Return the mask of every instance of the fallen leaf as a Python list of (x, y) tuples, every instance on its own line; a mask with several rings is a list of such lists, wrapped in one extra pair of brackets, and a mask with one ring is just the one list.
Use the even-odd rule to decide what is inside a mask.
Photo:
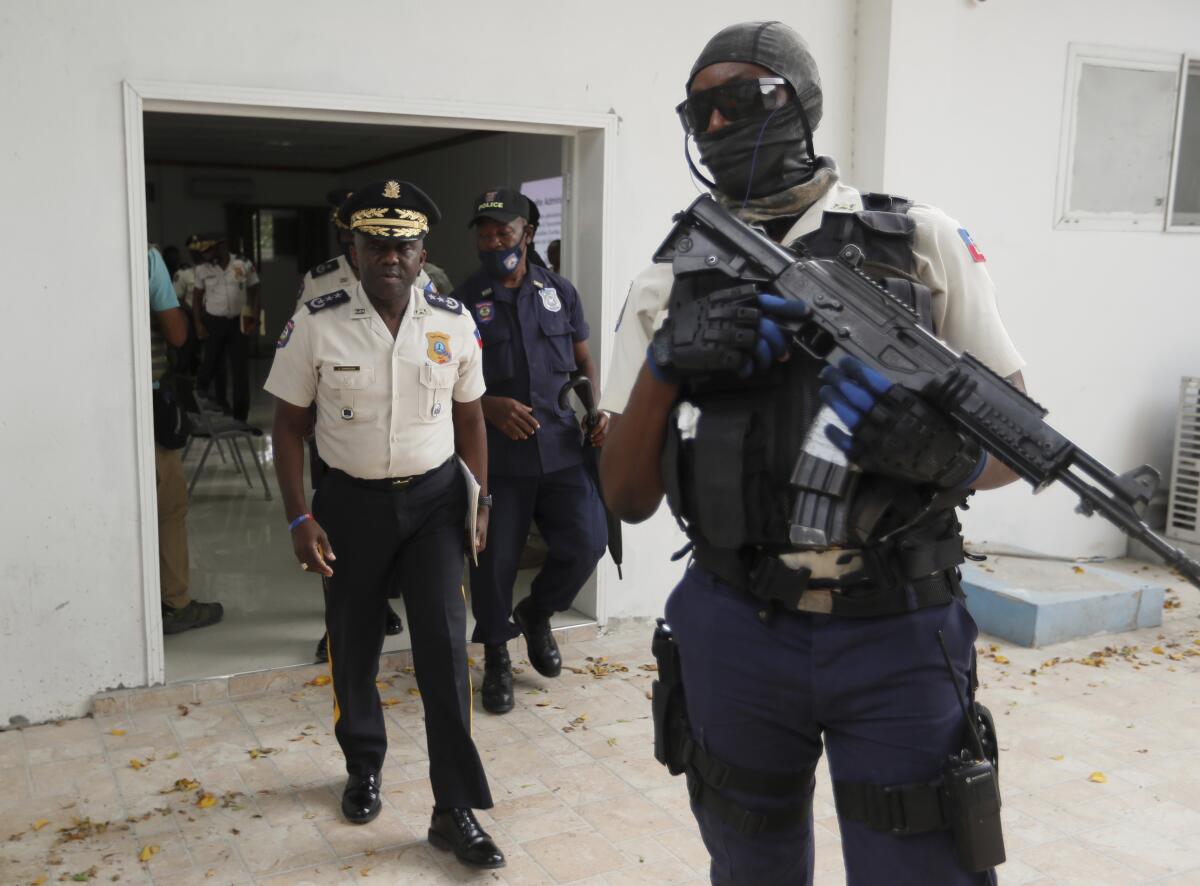
[(476, 664), (476, 660), (472, 657), (468, 656), (468, 663), (469, 667), (474, 667)]
[(209, 808), (217, 804), (217, 798), (210, 793), (204, 792), (199, 797), (195, 805), (200, 808)]
[(180, 715), (185, 717), (189, 715), (190, 711), (189, 707), (184, 704), (178, 704), (177, 707), (179, 711)]
[(42, 874), (32, 881), (32, 886), (41, 886), (46, 882), (47, 878), (46, 874)]
[(323, 686), (328, 685), (331, 681), (331, 676), (322, 674), (315, 677), (310, 681), (306, 682), (304, 686)]
[[(161, 792), (165, 794), (176, 792), (185, 792), (193, 790), (199, 787), (200, 783), (196, 780), (188, 778), (182, 778), (177, 780), (172, 787)], [(163, 810), (163, 814), (167, 814), (167, 810)]]
[(78, 872), (72, 875), (70, 879), (76, 882), (87, 882), (98, 873), (98, 866), (93, 866), (85, 871)]
[(1005, 656), (996, 654), (998, 655), (993, 655), (993, 659), (996, 663), (1003, 664), (1009, 664), (1009, 659)]
[(1059, 761), (1063, 760), (1065, 755), (1059, 754), (1060, 755), (1055, 755), (1050, 758), (1055, 761)]
[(140, 760), (135, 758), (129, 761), (129, 767), (135, 770), (139, 770), (144, 768), (145, 764)]
[(1107, 783), (1107, 779), (1103, 772), (1096, 771), (1091, 774), (1088, 779), (1091, 782), (1101, 784)]
[(1165, 655), (1165, 650), (1160, 646), (1155, 646), (1150, 650), (1154, 653), (1160, 655)]
[[(390, 698), (381, 700), (381, 704), (385, 707), (394, 706), (400, 704), (400, 699)], [(304, 736), (291, 740), (296, 741), (302, 740)]]
[(414, 687), (410, 687), (407, 691), (410, 696), (417, 697), (421, 696), (420, 690)]
[(1081, 567), (1076, 565), (1072, 567), (1072, 571), (1077, 574), (1082, 574), (1086, 571)]
[(126, 734), (126, 730), (117, 728), (113, 728), (115, 729), (110, 730), (109, 734), (116, 736), (122, 736)]
[(658, 664), (643, 664), (639, 666), (639, 670), (648, 671), (658, 671)]
[(278, 749), (274, 748), (254, 748), (247, 751), (251, 759), (256, 759), (276, 753)]
[(994, 644), (989, 644), (989, 652), (994, 653), (999, 651), (998, 645)]
[(608, 746), (616, 746), (618, 742), (617, 738), (613, 737), (609, 737), (607, 741)]
[(49, 824), (49, 820), (44, 818), (35, 821), (32, 825), (32, 830), (37, 831)]
[(143, 847), (139, 854), (139, 861), (146, 862), (152, 857), (160, 851), (160, 847), (156, 845), (148, 845)]

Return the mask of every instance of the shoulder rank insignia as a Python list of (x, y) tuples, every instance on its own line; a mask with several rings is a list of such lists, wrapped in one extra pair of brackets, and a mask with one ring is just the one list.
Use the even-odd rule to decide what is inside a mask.
[(344, 290), (336, 290), (336, 291), (319, 296), (305, 303), (310, 313), (313, 314), (325, 308), (350, 301), (350, 295)]
[(462, 313), (462, 305), (459, 300), (439, 293), (436, 291), (425, 291), (424, 295), (426, 302), (432, 306), (457, 314)]
[(331, 259), (313, 267), (310, 273), (314, 279), (332, 272), (336, 270), (338, 266), (338, 259)]

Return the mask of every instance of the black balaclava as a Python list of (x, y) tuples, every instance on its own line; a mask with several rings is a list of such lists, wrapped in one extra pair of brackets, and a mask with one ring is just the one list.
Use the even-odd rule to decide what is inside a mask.
[(799, 100), (777, 109), (727, 126), (715, 134), (699, 133), (694, 136), (701, 160), (713, 175), (715, 187), (731, 199), (742, 201), (777, 193), (809, 180), (813, 176), (816, 160), (811, 137), (822, 117), (822, 93), (818, 68), (806, 43), (793, 29), (778, 21), (741, 23), (727, 27), (711, 38), (696, 60), (686, 85), (688, 89), (700, 69), (720, 62), (742, 62), (760, 65), (786, 80)]

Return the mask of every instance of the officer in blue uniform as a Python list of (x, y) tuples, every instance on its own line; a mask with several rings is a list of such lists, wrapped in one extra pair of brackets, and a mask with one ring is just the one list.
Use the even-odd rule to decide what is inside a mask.
[[(656, 755), (676, 773), (684, 772), (716, 884), (813, 884), (813, 775), (826, 748), (850, 886), (979, 886), (995, 882), (994, 865), (1003, 860), (997, 791), (988, 795), (961, 774), (989, 769), (994, 741), (974, 755), (961, 702), (969, 693), (976, 628), (963, 603), (957, 567), (964, 555), (954, 508), (975, 490), (1004, 486), (1016, 476), (965, 437), (935, 408), (853, 360), (830, 368), (791, 344), (776, 321), (802, 319), (809, 308), (712, 273), (673, 277), (671, 263), (657, 264), (638, 275), (623, 312), (603, 404), (615, 414), (600, 466), (605, 499), (616, 516), (633, 523), (653, 515), (664, 495), (692, 541), (692, 561), (666, 604), (666, 624), (654, 637), (660, 672), (654, 695)], [(713, 197), (779, 243), (828, 259), (852, 243), (866, 255), (865, 270), (913, 308), (926, 328), (1021, 386), (1021, 360), (1003, 328), (982, 254), (957, 222), (930, 206), (887, 195), (863, 194), (840, 182), (835, 162), (814, 152), (812, 134), (820, 119), (823, 95), (815, 63), (802, 38), (780, 22), (750, 22), (729, 27), (711, 38), (693, 67), (678, 114), (710, 174)], [(833, 545), (805, 544), (802, 504), (823, 498), (830, 512), (846, 514)], [(801, 453), (837, 467), (822, 476), (799, 471)], [(675, 303), (706, 310), (670, 310)]]
[[(583, 373), (598, 392), (599, 380), (587, 346), (589, 330), (578, 293), (568, 280), (529, 261), (532, 239), (530, 202), (515, 190), (500, 188), (483, 193), (472, 206), (472, 220), (482, 267), (453, 293), (473, 314), (483, 339), (483, 371), (488, 390), (482, 400), (487, 426), (490, 484), (495, 501), (488, 547), (471, 570), (472, 609), (477, 623), (472, 640), (485, 645), (485, 676), (481, 692), (485, 710), (503, 714), (513, 707), (512, 672), (506, 643), (523, 632), (527, 642), (530, 662), (541, 675), (554, 678), (561, 672), (561, 658), (550, 628), (550, 615), (568, 609), (605, 549), (608, 534), (599, 493), (583, 465), (583, 435), (571, 409), (559, 406), (559, 393), (573, 374)], [(512, 600), (519, 559), (533, 520), (549, 547), (546, 562), (532, 583), (531, 596), (513, 608)], [(602, 444), (609, 424), (605, 415), (591, 436), (592, 445)]]

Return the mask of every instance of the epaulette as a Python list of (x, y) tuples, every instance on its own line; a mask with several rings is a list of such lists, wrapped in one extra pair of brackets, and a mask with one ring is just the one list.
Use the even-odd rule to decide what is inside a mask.
[(314, 279), (334, 271), (338, 268), (339, 263), (336, 258), (328, 260), (313, 267), (310, 272), (311, 275)]
[(319, 296), (305, 303), (310, 313), (314, 314), (323, 309), (332, 306), (344, 303), (350, 301), (350, 295), (344, 290), (336, 290), (336, 291)]
[(459, 300), (442, 294), (435, 291), (424, 291), (425, 300), (432, 306), (457, 314), (462, 314), (462, 305)]

